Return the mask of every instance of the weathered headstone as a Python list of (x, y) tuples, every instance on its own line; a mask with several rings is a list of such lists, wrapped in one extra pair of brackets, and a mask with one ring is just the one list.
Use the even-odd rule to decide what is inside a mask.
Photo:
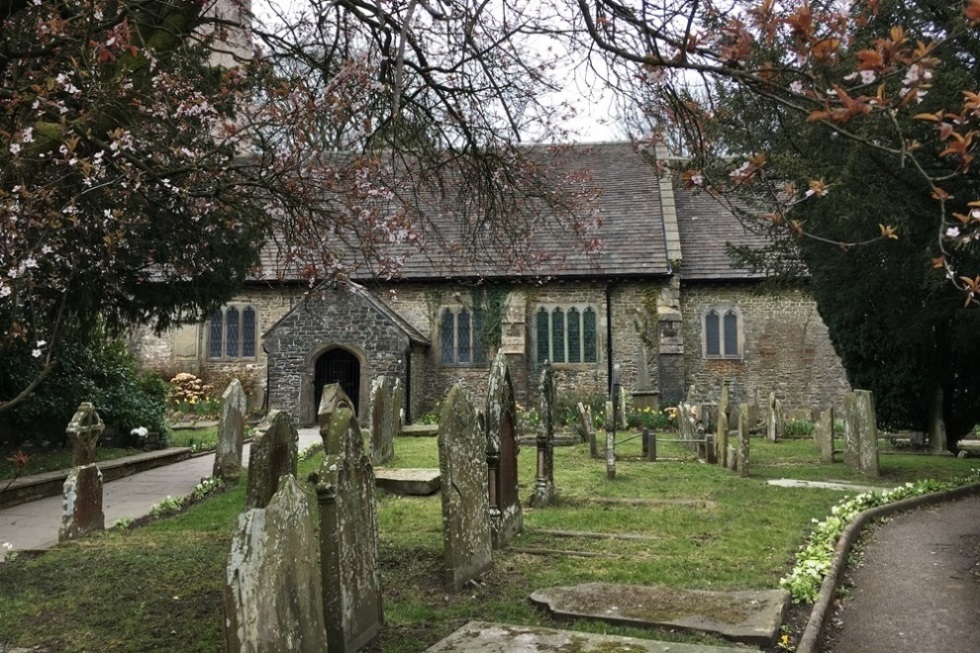
[(489, 492), (491, 535), (494, 548), (504, 548), (522, 530), (523, 516), (518, 491), (518, 443), (516, 402), (512, 380), (503, 351), (499, 351), (496, 357), (490, 375), (485, 413), (487, 445), (486, 453), (489, 470)]
[(540, 403), (540, 423), (536, 439), (537, 451), (537, 471), (534, 491), (531, 498), (531, 505), (537, 507), (548, 505), (553, 501), (555, 492), (554, 477), (554, 431), (556, 392), (554, 372), (549, 362), (545, 362), (542, 367), (539, 385)]
[(749, 476), (749, 464), (750, 442), (749, 430), (750, 418), (750, 411), (749, 404), (739, 404), (738, 433), (738, 450), (737, 469), (739, 476), (744, 478)]
[(232, 379), (228, 386), (222, 395), (217, 444), (213, 469), (213, 476), (226, 479), (238, 475), (242, 469), (242, 460), (244, 441), (245, 418), (247, 411), (247, 397), (238, 379)]
[(105, 522), (103, 507), (103, 476), (97, 465), (93, 463), (72, 468), (63, 486), (63, 509), (62, 520), (59, 532), (59, 541), (67, 541), (91, 532), (104, 530)]
[(320, 413), (320, 431), (324, 442), (325, 458), (319, 472), (317, 487), (320, 520), (320, 544), (324, 611), (329, 651), (336, 653), (354, 653), (376, 636), (383, 622), (379, 565), (375, 480), (372, 465), (365, 452), (360, 428), (353, 412), (345, 406), (330, 412), (328, 421), (325, 413)]
[(370, 430), (372, 447), (371, 460), (374, 465), (382, 465), (390, 461), (394, 456), (394, 437), (400, 430), (401, 401), (403, 396), (400, 380), (394, 377), (386, 376), (377, 377), (372, 383), (370, 396), (371, 418)]
[(96, 444), (104, 429), (104, 425), (97, 411), (91, 402), (82, 402), (79, 406), (66, 429), (66, 433), (73, 446), (73, 466), (78, 467), (89, 465), (96, 462)]
[(224, 590), (226, 652), (231, 653), (321, 653), (327, 650), (320, 572), (316, 551), (315, 513), (313, 500), (291, 474), (281, 477), (278, 489), (265, 508), (251, 509), (239, 515), (232, 537)]
[(287, 413), (273, 409), (258, 427), (253, 438), (250, 451), (246, 497), (246, 509), (265, 507), (278, 487), (280, 478), (288, 474), (296, 475), (298, 455), (298, 432)]
[(459, 592), (465, 584), (486, 572), (492, 564), (491, 550), (490, 511), (487, 489), (488, 467), (486, 460), (486, 438), (478, 424), (476, 413), (459, 386), (455, 386), (444, 401), (440, 417), (438, 441), (440, 470), (442, 479), (442, 498), (445, 584), (448, 591)]
[(715, 456), (719, 465), (726, 468), (727, 466), (729, 423), (727, 411), (723, 411), (719, 406), (717, 428), (715, 435)]
[(843, 400), (845, 431), (845, 463), (867, 475), (877, 478), (879, 471), (876, 417), (872, 392), (864, 390), (857, 390), (845, 394)]
[(943, 406), (944, 396), (942, 387), (936, 387), (928, 414), (928, 431), (929, 447), (932, 453), (936, 454), (945, 452), (948, 447), (948, 441), (945, 423), (943, 415)]
[(834, 415), (832, 407), (821, 412), (814, 428), (813, 435), (821, 453), (821, 462), (826, 463), (834, 463), (834, 436), (833, 429)]
[(317, 412), (318, 420), (326, 420), (329, 424), (329, 418), (332, 413), (340, 407), (346, 407), (356, 414), (357, 409), (339, 383), (332, 383), (324, 386), (318, 406)]
[(596, 435), (591, 409), (583, 405), (580, 401), (577, 406), (581, 431), (584, 435), (584, 441), (588, 442), (590, 449), (590, 457), (594, 459), (599, 457)]

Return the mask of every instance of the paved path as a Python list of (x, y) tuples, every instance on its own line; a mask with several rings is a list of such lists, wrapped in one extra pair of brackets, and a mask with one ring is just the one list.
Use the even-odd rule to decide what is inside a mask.
[(829, 634), (823, 650), (828, 653), (980, 653), (980, 497), (973, 497), (900, 514), (876, 529), (865, 549), (862, 564), (849, 574), (851, 596), (835, 617), (843, 625)]
[[(211, 477), (214, 455), (207, 454), (105, 483), (103, 505), (107, 528), (121, 518), (134, 519), (147, 515), (153, 506), (168, 496), (182, 497), (190, 494), (203, 478)], [(10, 542), (16, 550), (34, 550), (50, 548), (57, 544), (62, 512), (62, 497), (55, 496), (26, 503), (0, 510), (0, 543)], [(299, 451), (321, 440), (316, 428), (299, 429)], [(248, 445), (246, 445), (244, 459), (247, 464)], [(5, 552), (0, 549), (0, 561)]]

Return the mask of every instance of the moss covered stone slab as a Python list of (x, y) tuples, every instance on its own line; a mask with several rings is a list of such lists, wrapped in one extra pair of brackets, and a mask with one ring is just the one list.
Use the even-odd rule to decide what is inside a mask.
[(673, 653), (746, 653), (751, 649), (710, 646), (568, 631), (537, 627), (512, 625), (474, 621), (467, 624), (428, 649), (425, 653), (545, 653), (662, 653), (666, 651)]
[(376, 487), (396, 495), (417, 495), (426, 496), (438, 492), (441, 487), (441, 475), (439, 469), (417, 468), (386, 468), (376, 467), (374, 470)]
[(729, 640), (762, 646), (770, 646), (775, 643), (779, 627), (782, 622), (789, 597), (785, 590), (776, 590), (722, 592), (689, 590), (653, 586), (589, 583), (573, 586), (547, 588), (536, 591), (530, 597), (532, 602), (546, 607), (557, 616), (571, 618), (588, 618), (626, 625), (648, 627), (682, 628), (715, 634)]

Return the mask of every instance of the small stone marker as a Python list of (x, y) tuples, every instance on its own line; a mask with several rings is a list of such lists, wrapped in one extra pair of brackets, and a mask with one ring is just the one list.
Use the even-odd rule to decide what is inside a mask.
[(828, 408), (820, 413), (813, 432), (814, 438), (820, 450), (822, 463), (834, 463), (834, 434), (833, 430), (834, 414), (832, 408)]
[(394, 377), (386, 376), (377, 377), (372, 383), (370, 395), (371, 417), (371, 424), (370, 428), (372, 449), (371, 454), (371, 460), (374, 465), (383, 465), (394, 458), (394, 437), (401, 429), (400, 413), (403, 394), (400, 380)]
[(739, 404), (738, 435), (738, 452), (737, 469), (739, 476), (744, 478), (749, 476), (749, 464), (750, 442), (749, 430), (750, 416), (750, 409), (748, 404)]
[(523, 516), (518, 491), (518, 445), (516, 401), (511, 377), (506, 360), (506, 354), (501, 350), (496, 356), (491, 372), (488, 389), (485, 418), (487, 445), (486, 454), (489, 471), (488, 482), (491, 535), (494, 548), (504, 548), (522, 530)]
[(66, 433), (73, 445), (73, 466), (78, 467), (89, 465), (96, 462), (95, 448), (98, 440), (104, 430), (104, 425), (97, 411), (91, 402), (82, 402), (77, 409), (66, 429)]
[(444, 542), (444, 578), (447, 591), (458, 593), (468, 582), (488, 571), (492, 563), (491, 552), (490, 513), (487, 489), (488, 467), (486, 460), (486, 439), (477, 422), (476, 412), (459, 386), (454, 386), (443, 403), (439, 425), (438, 447), (442, 485), (443, 538)]
[(329, 423), (324, 412), (320, 413), (320, 431), (324, 442), (325, 458), (319, 472), (319, 480), (316, 488), (320, 519), (320, 553), (324, 607), (328, 649), (334, 653), (355, 653), (377, 635), (383, 622), (379, 560), (375, 480), (371, 463), (365, 452), (360, 427), (352, 410), (344, 405), (329, 413)]
[(548, 588), (536, 591), (529, 597), (532, 603), (544, 606), (557, 616), (575, 619), (594, 619), (615, 624), (645, 627), (674, 628), (678, 627), (720, 635), (726, 639), (766, 647), (774, 645), (789, 601), (789, 593), (785, 590), (757, 590), (722, 592), (639, 585), (624, 585), (609, 583), (587, 583), (580, 585)]
[(103, 476), (95, 462), (86, 465), (74, 467), (70, 472), (63, 486), (63, 509), (62, 520), (59, 532), (59, 542), (70, 540), (91, 532), (104, 530), (105, 522), (103, 507)]
[(845, 463), (871, 477), (879, 477), (879, 468), (876, 417), (872, 392), (864, 390), (856, 390), (843, 396), (845, 431)]
[(265, 508), (251, 509), (239, 515), (232, 537), (224, 590), (226, 652), (231, 653), (321, 653), (327, 650), (320, 572), (317, 559), (314, 502), (292, 475), (284, 475), (278, 489)]
[(537, 471), (534, 491), (530, 502), (532, 506), (537, 507), (546, 506), (553, 501), (555, 492), (554, 477), (554, 431), (556, 392), (554, 373), (550, 363), (546, 361), (543, 365), (539, 384), (540, 404), (540, 423), (536, 439), (537, 451)]
[(288, 474), (295, 476), (297, 472), (298, 448), (298, 432), (287, 413), (277, 410), (271, 410), (264, 421), (257, 428), (251, 444), (246, 495), (246, 509), (265, 507), (278, 487), (280, 478)]
[(222, 395), (217, 444), (213, 472), (213, 476), (228, 479), (238, 475), (242, 470), (242, 460), (244, 441), (245, 418), (247, 410), (247, 398), (241, 384), (237, 378), (233, 378)]

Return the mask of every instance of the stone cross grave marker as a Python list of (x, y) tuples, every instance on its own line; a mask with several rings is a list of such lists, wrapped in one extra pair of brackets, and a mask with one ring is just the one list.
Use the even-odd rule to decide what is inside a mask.
[(78, 467), (89, 465), (96, 462), (96, 455), (95, 451), (97, 442), (105, 427), (97, 411), (91, 402), (82, 402), (77, 409), (66, 429), (66, 433), (73, 446), (73, 466)]
[(442, 488), (441, 493), (443, 520), (444, 558), (444, 578), (447, 591), (457, 593), (469, 582), (489, 570), (492, 562), (491, 551), (490, 510), (487, 490), (488, 466), (486, 460), (486, 438), (478, 423), (476, 412), (459, 386), (453, 386), (443, 404), (439, 424), (438, 445)]
[(371, 455), (371, 460), (374, 465), (383, 465), (391, 461), (394, 456), (394, 439), (401, 426), (401, 411), (403, 395), (401, 383), (399, 379), (389, 376), (379, 376), (372, 381), (369, 401), (371, 422), (370, 426), (372, 450)]
[(750, 420), (750, 408), (747, 403), (739, 404), (738, 429), (738, 439), (737, 470), (739, 476), (744, 478), (749, 476), (749, 464), (750, 442), (749, 430)]
[(377, 635), (383, 622), (382, 597), (379, 564), (377, 513), (373, 467), (365, 451), (360, 427), (352, 410), (340, 406), (329, 415), (329, 422), (321, 412), (320, 428), (325, 450), (325, 459), (320, 469), (317, 487), (320, 521), (320, 556), (322, 571), (323, 602), (326, 618), (328, 649), (334, 653), (355, 653)]
[(876, 417), (872, 392), (864, 390), (856, 390), (844, 395), (843, 400), (845, 431), (845, 450), (844, 463), (871, 477), (879, 477), (879, 468)]
[(296, 475), (298, 455), (298, 433), (288, 413), (272, 409), (256, 430), (251, 444), (246, 494), (246, 508), (265, 508), (278, 486), (280, 478), (287, 474)]
[(554, 370), (547, 360), (542, 367), (539, 385), (540, 403), (540, 423), (536, 439), (537, 451), (537, 471), (534, 491), (531, 498), (531, 505), (537, 507), (549, 505), (553, 500), (555, 491), (554, 478), (554, 431), (556, 392)]
[(213, 476), (226, 479), (231, 478), (241, 473), (244, 441), (245, 419), (247, 411), (247, 397), (238, 378), (233, 378), (222, 395), (218, 437), (213, 470)]
[(826, 463), (834, 463), (834, 434), (833, 429), (834, 413), (832, 408), (828, 408), (820, 413), (813, 432), (814, 439), (821, 452), (821, 462)]
[(97, 465), (93, 463), (72, 468), (63, 486), (63, 504), (62, 521), (59, 530), (59, 542), (70, 540), (91, 532), (104, 530), (105, 522), (103, 507), (103, 476)]
[(227, 653), (321, 653), (327, 650), (320, 572), (316, 551), (315, 507), (313, 498), (306, 492), (292, 474), (281, 477), (277, 490), (265, 508), (253, 508), (239, 515), (233, 532), (224, 585), (225, 639)]
[(494, 548), (505, 548), (522, 529), (523, 517), (518, 491), (518, 442), (516, 401), (511, 377), (504, 352), (500, 350), (496, 357), (491, 371), (485, 412), (487, 445), (486, 456), (489, 470), (488, 483), (492, 543)]

